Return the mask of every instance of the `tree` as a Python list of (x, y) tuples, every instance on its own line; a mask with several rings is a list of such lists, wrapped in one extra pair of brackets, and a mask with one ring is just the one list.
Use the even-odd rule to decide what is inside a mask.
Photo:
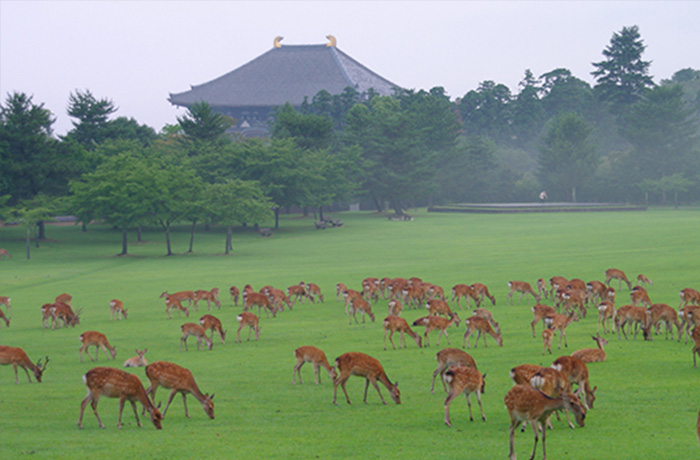
[(511, 103), (512, 107), (512, 131), (516, 138), (516, 144), (522, 148), (537, 136), (545, 119), (545, 114), (542, 102), (540, 98), (540, 80), (535, 78), (530, 70), (526, 69), (524, 79), (519, 83), (520, 91)]
[(642, 60), (642, 55), (646, 48), (641, 39), (638, 26), (625, 27), (618, 33), (614, 33), (609, 45), (603, 52), (605, 60), (591, 64), (597, 69), (590, 73), (596, 78), (595, 90), (598, 92), (600, 99), (610, 104), (612, 112), (618, 115), (625, 113), (627, 109), (641, 98), (647, 89), (654, 86), (652, 77), (648, 75), (651, 62)]
[(596, 147), (588, 139), (592, 129), (579, 115), (568, 113), (555, 118), (544, 136), (538, 161), (539, 166), (538, 177), (541, 183), (549, 190), (552, 195), (558, 194), (563, 197), (569, 189), (572, 202), (576, 202), (576, 189), (594, 174), (600, 162)]
[(99, 100), (88, 90), (82, 91), (77, 89), (75, 93), (71, 93), (69, 97), (67, 114), (76, 119), (73, 123), (74, 128), (67, 133), (66, 137), (71, 138), (88, 149), (92, 149), (96, 145), (102, 143), (107, 137), (106, 129), (110, 115), (117, 111), (117, 109), (111, 100), (104, 98)]
[(468, 136), (475, 135), (487, 136), (497, 141), (509, 143), (511, 134), (510, 130), (511, 110), (510, 104), (512, 96), (509, 88), (503, 84), (497, 84), (492, 81), (485, 81), (480, 83), (478, 89), (470, 91), (459, 101), (458, 106), (465, 132)]
[(257, 183), (251, 181), (229, 180), (224, 183), (214, 184), (207, 189), (204, 202), (207, 214), (213, 223), (224, 225), (226, 229), (226, 235), (225, 254), (229, 254), (232, 249), (232, 234), (234, 225), (247, 222), (259, 223), (270, 217), (270, 213), (273, 203), (263, 193)]
[(323, 116), (312, 114), (302, 114), (298, 113), (289, 102), (277, 110), (271, 130), (272, 137), (279, 139), (291, 138), (303, 149), (324, 149), (330, 147), (333, 137), (333, 121), (327, 116)]
[(176, 118), (183, 132), (186, 139), (192, 142), (212, 142), (222, 140), (226, 130), (235, 124), (235, 120), (214, 111), (208, 103), (204, 102), (198, 102), (188, 107), (186, 115)]
[(547, 118), (554, 117), (568, 112), (572, 112), (584, 116), (589, 110), (594, 101), (594, 96), (590, 85), (574, 76), (569, 69), (562, 68), (558, 68), (541, 75), (542, 85), (542, 104), (547, 114)]

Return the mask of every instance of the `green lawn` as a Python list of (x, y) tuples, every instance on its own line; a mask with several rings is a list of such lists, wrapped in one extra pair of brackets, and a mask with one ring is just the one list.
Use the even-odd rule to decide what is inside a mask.
[[(316, 231), (312, 219), (283, 216), (280, 229), (270, 239), (242, 229), (234, 235), (232, 255), (223, 256), (224, 232), (197, 233), (195, 253), (166, 257), (164, 238), (160, 231), (144, 232), (145, 243), (130, 242), (130, 257), (118, 257), (121, 235), (103, 227), (48, 226), (46, 241), (25, 260), (22, 228), (0, 227), (0, 245), (14, 254), (12, 259), (0, 261), (0, 294), (12, 297), (12, 327), (0, 327), (0, 343), (24, 348), (34, 361), (47, 355), (51, 359), (42, 384), (28, 384), (22, 369), (16, 386), (11, 366), (0, 366), (0, 456), (4, 458), (380, 458), (508, 458), (508, 415), (502, 400), (511, 385), (508, 370), (521, 363), (549, 365), (558, 355), (593, 346), (597, 315), (591, 314), (568, 328), (569, 349), (542, 356), (542, 341), (531, 337), (532, 301), (505, 305), (508, 280), (534, 281), (556, 275), (603, 280), (606, 268), (621, 268), (631, 277), (643, 272), (655, 282), (648, 290), (652, 301), (678, 306), (680, 288), (700, 288), (700, 212), (696, 209), (654, 209), (644, 212), (574, 213), (497, 215), (412, 212), (417, 218), (411, 222), (393, 222), (372, 213), (339, 213), (346, 226)], [(572, 430), (559, 421), (547, 437), (549, 458), (589, 459), (694, 458), (699, 454), (695, 426), (699, 405), (700, 370), (692, 368), (691, 346), (655, 336), (652, 343), (609, 336), (608, 362), (589, 365), (592, 385), (598, 386), (595, 408), (588, 413), (585, 428)], [(417, 276), (449, 290), (456, 283), (485, 282), (498, 301), (491, 310), (503, 329), (504, 347), (489, 344), (469, 351), (487, 377), (483, 403), (488, 422), (469, 421), (466, 401), (460, 397), (451, 406), (452, 429), (443, 425), (444, 392), (429, 393), (436, 352), (447, 342), (420, 349), (409, 338), (408, 349), (384, 351), (381, 321), (386, 315), (387, 300), (373, 306), (378, 322), (350, 326), (334, 287), (340, 281), (357, 290), (366, 276)], [(81, 430), (77, 428), (79, 406), (86, 392), (81, 376), (94, 365), (121, 365), (135, 350), (148, 347), (147, 360), (169, 360), (191, 369), (203, 391), (216, 393), (216, 420), (210, 420), (193, 397), (188, 397), (191, 419), (185, 419), (180, 396), (175, 399), (159, 432), (143, 416), (144, 428), (137, 428), (128, 403), (123, 414), (124, 429), (116, 429), (118, 400), (102, 398), (98, 407), (106, 429), (101, 430), (88, 407)], [(292, 386), (293, 350), (300, 345), (316, 345), (325, 351), (330, 361), (346, 351), (362, 351), (380, 359), (390, 379), (399, 381), (403, 404), (396, 406), (382, 387), (388, 405), (384, 407), (371, 387), (366, 406), (362, 401), (364, 381), (352, 376), (347, 386), (353, 405), (347, 405), (339, 388), (338, 407), (332, 405), (333, 387), (324, 371), (321, 385), (315, 387), (310, 364), (301, 369), (305, 384)], [(327, 298), (323, 304), (297, 304), (274, 319), (261, 318), (261, 340), (235, 344), (236, 316), (240, 311), (228, 298), (228, 286), (250, 284), (257, 289), (267, 284), (283, 289), (302, 280), (318, 284)], [(230, 332), (225, 346), (216, 337), (212, 351), (197, 351), (190, 337), (190, 352), (179, 352), (180, 327), (185, 317), (166, 320), (162, 291), (221, 288), (222, 309), (214, 312)], [(73, 329), (42, 329), (40, 307), (62, 292), (72, 293), (75, 306), (83, 308), (81, 325)], [(117, 348), (117, 360), (79, 363), (79, 335), (86, 330), (100, 330)], [(108, 302), (119, 297), (129, 311), (129, 320), (110, 322)], [(515, 436), (518, 458), (528, 458), (533, 445), (532, 430)], [(185, 225), (173, 232), (173, 251), (184, 254), (190, 237)], [(464, 323), (450, 330), (451, 346), (461, 346)], [(424, 309), (403, 311), (409, 322), (427, 313)], [(627, 289), (623, 286), (616, 305), (627, 304)], [(164, 402), (168, 391), (159, 388), (156, 399)], [(204, 313), (202, 308), (188, 319), (195, 321)], [(143, 368), (134, 371), (146, 383)]]

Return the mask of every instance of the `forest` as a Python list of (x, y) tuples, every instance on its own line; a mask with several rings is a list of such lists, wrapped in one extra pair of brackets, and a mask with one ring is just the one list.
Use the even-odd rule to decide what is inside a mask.
[(230, 252), (233, 226), (271, 222), (279, 226), (279, 212), (298, 209), (323, 215), (324, 209), (360, 201), (364, 207), (401, 214), (407, 209), (434, 204), (473, 202), (534, 202), (543, 189), (553, 201), (632, 203), (650, 205), (695, 204), (700, 196), (700, 70), (681, 68), (668, 80), (653, 82), (650, 62), (642, 59), (646, 46), (636, 25), (614, 33), (599, 62), (591, 63), (592, 86), (562, 67), (536, 77), (527, 69), (516, 90), (490, 80), (452, 101), (440, 85), (428, 90), (399, 90), (392, 96), (360, 94), (350, 88), (336, 96), (322, 90), (297, 109), (288, 104), (279, 108), (270, 122), (270, 138), (243, 139), (229, 132), (235, 121), (215, 112), (207, 103), (194, 104), (177, 122), (158, 131), (126, 116), (114, 117), (118, 107), (112, 100), (78, 88), (69, 95), (67, 112), (74, 127), (62, 137), (53, 135), (54, 114), (26, 93), (9, 93), (0, 109), (0, 218), (26, 226), (28, 237), (44, 238), (44, 222), (55, 216), (72, 215), (85, 225), (98, 218), (122, 232), (122, 254), (128, 254), (127, 233), (147, 226), (160, 228), (166, 233), (167, 253), (172, 254), (168, 235), (171, 224), (188, 222), (192, 224), (191, 252), (197, 223), (227, 228), (225, 252)]

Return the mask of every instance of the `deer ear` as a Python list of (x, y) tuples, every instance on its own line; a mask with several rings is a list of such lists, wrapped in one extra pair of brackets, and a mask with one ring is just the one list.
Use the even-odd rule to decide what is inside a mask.
[(212, 393), (210, 397), (209, 395), (209, 399), (212, 400), (213, 400), (213, 399), (215, 395), (213, 394)]
[(485, 372), (482, 376), (482, 379), (485, 379), (487, 375)]

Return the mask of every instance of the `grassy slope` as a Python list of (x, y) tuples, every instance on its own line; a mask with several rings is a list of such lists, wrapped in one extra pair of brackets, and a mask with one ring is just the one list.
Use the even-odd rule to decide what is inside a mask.
[[(507, 282), (513, 278), (532, 282), (555, 275), (601, 280), (605, 268), (623, 268), (631, 278), (642, 271), (655, 281), (649, 290), (652, 300), (677, 306), (679, 289), (699, 286), (697, 256), (699, 215), (696, 210), (654, 210), (646, 212), (530, 215), (462, 215), (418, 213), (414, 222), (394, 222), (366, 213), (344, 213), (345, 228), (316, 231), (308, 219), (286, 219), (274, 237), (265, 240), (247, 231), (234, 235), (234, 255), (221, 257), (224, 234), (197, 235), (195, 254), (165, 257), (161, 233), (145, 233), (148, 243), (130, 246), (131, 257), (117, 258), (120, 236), (106, 229), (92, 228), (85, 235), (76, 227), (49, 227), (49, 241), (24, 260), (21, 228), (1, 228), (0, 243), (16, 256), (0, 263), (0, 294), (11, 296), (14, 309), (11, 328), (0, 328), (0, 343), (23, 347), (34, 361), (47, 354), (52, 358), (43, 384), (29, 384), (20, 369), (20, 385), (14, 385), (12, 367), (0, 367), (0, 430), (3, 434), (2, 457), (96, 458), (135, 455), (146, 458), (213, 458), (223, 455), (241, 458), (391, 458), (404, 454), (416, 459), (437, 453), (442, 457), (506, 458), (508, 449), (508, 417), (502, 399), (511, 385), (508, 369), (523, 362), (548, 364), (558, 355), (541, 357), (541, 340), (530, 337), (531, 301), (506, 307)], [(698, 371), (691, 365), (690, 346), (656, 337), (652, 343), (610, 337), (607, 362), (589, 365), (592, 383), (600, 388), (584, 429), (570, 430), (559, 422), (547, 438), (550, 458), (690, 458), (698, 449), (693, 427), (697, 413)], [(442, 424), (444, 393), (428, 393), (438, 346), (418, 350), (410, 338), (408, 349), (383, 351), (381, 321), (386, 311), (386, 300), (374, 306), (378, 322), (349, 326), (341, 303), (335, 299), (334, 286), (339, 280), (356, 289), (365, 276), (417, 276), (448, 289), (457, 282), (485, 282), (499, 301), (492, 311), (504, 330), (504, 345), (470, 350), (488, 381), (483, 401), (488, 422), (470, 422), (463, 397), (452, 403), (452, 429)], [(203, 391), (216, 393), (216, 420), (209, 420), (194, 399), (188, 397), (191, 419), (185, 419), (180, 396), (175, 399), (160, 433), (150, 425), (137, 429), (128, 404), (122, 417), (126, 428), (116, 431), (117, 401), (104, 398), (98, 406), (107, 430), (100, 430), (88, 407), (82, 431), (76, 428), (79, 405), (86, 392), (80, 376), (96, 364), (78, 362), (78, 335), (89, 328), (104, 332), (118, 349), (116, 366), (132, 355), (134, 347), (148, 347), (148, 360), (170, 360), (192, 369)], [(305, 385), (291, 386), (294, 348), (309, 343), (323, 348), (331, 361), (345, 351), (363, 351), (380, 359), (391, 379), (400, 381), (403, 405), (382, 406), (371, 387), (367, 405), (362, 403), (363, 380), (352, 378), (347, 387), (354, 405), (331, 405), (332, 388), (324, 372), (321, 386), (315, 386), (309, 365), (302, 369)], [(234, 344), (236, 309), (225, 295), (228, 285), (272, 285), (282, 288), (303, 280), (319, 283), (327, 299), (323, 305), (299, 305), (275, 319), (261, 318), (261, 341)], [(208, 288), (220, 286), (225, 308), (215, 313), (230, 331), (226, 346), (216, 341), (212, 352), (178, 352), (179, 328), (185, 318), (166, 320), (160, 292)], [(40, 327), (39, 307), (63, 291), (72, 293), (76, 305), (84, 308), (82, 324), (75, 329), (45, 330)], [(590, 337), (596, 327), (595, 314), (569, 327), (569, 351), (594, 345)], [(114, 297), (122, 299), (131, 313), (127, 321), (109, 322), (108, 301)], [(517, 454), (524, 459), (532, 447), (532, 431), (516, 436)], [(174, 233), (174, 250), (187, 248), (188, 234), (184, 228)], [(451, 330), (451, 346), (461, 345), (464, 326)], [(403, 314), (410, 321), (425, 313), (414, 309)], [(618, 305), (625, 303), (627, 292), (623, 287)], [(156, 399), (164, 400), (168, 393), (161, 388)], [(196, 321), (203, 313), (201, 309), (189, 318)]]

